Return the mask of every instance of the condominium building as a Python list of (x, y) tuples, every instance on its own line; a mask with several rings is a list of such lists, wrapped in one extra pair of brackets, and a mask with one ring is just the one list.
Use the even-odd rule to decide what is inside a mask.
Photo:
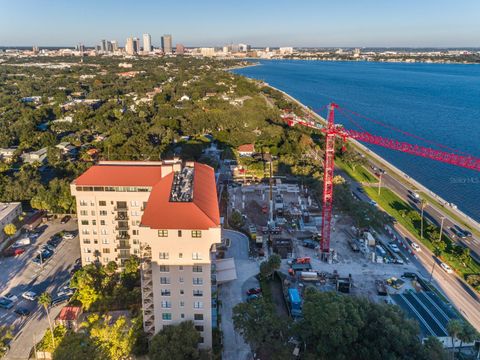
[(134, 45), (134, 41), (132, 37), (128, 37), (130, 38), (127, 38), (125, 48), (125, 52), (129, 55), (133, 55), (135, 54)]
[(160, 162), (102, 162), (90, 168), (70, 185), (72, 193), (76, 198), (82, 263), (87, 264), (96, 261), (104, 264), (115, 260), (121, 265), (130, 255), (138, 255), (142, 260), (142, 295), (144, 318), (144, 329), (149, 335), (153, 335), (165, 326), (188, 320), (193, 321), (202, 338), (201, 347), (212, 347), (212, 288), (215, 284), (215, 273), (212, 269), (213, 245), (222, 241), (214, 171), (211, 167), (198, 163), (183, 163), (178, 159)]

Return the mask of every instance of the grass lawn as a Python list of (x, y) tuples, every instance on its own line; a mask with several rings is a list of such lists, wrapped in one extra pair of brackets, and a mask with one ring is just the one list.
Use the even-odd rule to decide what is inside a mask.
[[(377, 188), (373, 187), (365, 187), (365, 190), (369, 197), (376, 201), (387, 213), (396, 218), (399, 223), (415, 236), (417, 241), (421, 242), (433, 252), (433, 243), (426, 239), (420, 240), (420, 225), (413, 222), (408, 216), (404, 217), (401, 216), (401, 210), (406, 210), (407, 212), (414, 209), (389, 189), (385, 188), (381, 188), (381, 196), (378, 195)], [(480, 264), (477, 263), (472, 259), (469, 264), (465, 267), (458, 259), (448, 252), (443, 252), (441, 258), (463, 277), (469, 274), (480, 274)], [(444, 236), (444, 240), (449, 244), (451, 240)]]
[(339, 159), (335, 159), (335, 164), (344, 171), (352, 178), (358, 182), (363, 183), (374, 183), (378, 182), (378, 179), (373, 176), (364, 166), (357, 166), (355, 170), (349, 165), (345, 163)]

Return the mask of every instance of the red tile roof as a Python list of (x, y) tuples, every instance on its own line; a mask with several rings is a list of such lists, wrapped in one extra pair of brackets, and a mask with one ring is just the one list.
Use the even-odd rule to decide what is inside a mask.
[(77, 185), (92, 186), (152, 186), (161, 180), (161, 166), (143, 165), (114, 165), (102, 164), (92, 166), (84, 173), (73, 182)]
[(250, 153), (254, 152), (254, 144), (244, 144), (239, 146), (238, 149), (239, 152), (246, 152)]
[(215, 179), (214, 171), (211, 167), (198, 163), (194, 163), (193, 192), (193, 198), (191, 202), (171, 202), (170, 199), (171, 188), (174, 175), (172, 172), (155, 185), (152, 191), (142, 218), (141, 225), (156, 229), (207, 229), (220, 226), (220, 220)]
[(67, 306), (63, 308), (59, 314), (56, 319), (58, 320), (69, 321), (77, 320), (81, 312), (81, 307), (73, 307)]

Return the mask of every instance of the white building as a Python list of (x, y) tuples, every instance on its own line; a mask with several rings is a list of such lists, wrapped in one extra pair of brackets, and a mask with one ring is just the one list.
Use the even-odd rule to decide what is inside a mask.
[(293, 47), (280, 47), (279, 50), (280, 54), (285, 55), (292, 54), (293, 52)]
[(13, 222), (21, 215), (22, 211), (22, 207), (20, 202), (14, 202), (10, 203), (0, 203), (0, 240), (3, 240), (6, 236), (3, 230), (6, 225)]
[(152, 49), (151, 42), (151, 35), (149, 34), (143, 34), (143, 52), (146, 54), (150, 53)]

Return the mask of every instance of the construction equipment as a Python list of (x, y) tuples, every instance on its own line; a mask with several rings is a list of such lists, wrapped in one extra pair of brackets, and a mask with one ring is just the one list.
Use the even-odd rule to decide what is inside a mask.
[[(306, 123), (301, 121), (290, 121), (293, 119), (287, 118), (286, 120), (289, 126), (300, 125), (319, 130), (325, 134), (324, 174), (323, 183), (322, 236), (320, 244), (320, 249), (322, 256), (326, 260), (330, 258), (330, 242), (333, 196), (334, 159), (335, 151), (335, 141), (337, 137), (341, 138), (345, 143), (349, 138), (375, 145), (430, 159), (473, 170), (480, 171), (480, 159), (448, 147), (395, 128), (391, 126), (366, 117), (352, 111), (340, 107), (334, 103), (330, 103), (328, 107), (329, 109), (325, 127), (317, 122), (316, 125), (312, 125), (312, 119)], [(357, 116), (380, 125), (399, 132), (403, 134), (445, 149), (449, 151), (437, 150), (431, 148), (374, 135), (366, 131), (352, 119), (352, 115)], [(360, 127), (362, 131), (349, 130), (340, 125), (335, 124), (335, 109), (339, 109), (351, 122)]]

